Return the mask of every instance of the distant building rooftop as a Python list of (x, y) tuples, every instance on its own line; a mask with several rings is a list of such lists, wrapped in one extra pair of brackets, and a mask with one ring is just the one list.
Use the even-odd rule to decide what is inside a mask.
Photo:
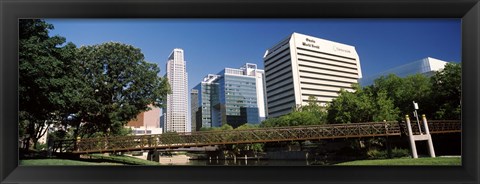
[(394, 74), (400, 77), (406, 77), (410, 75), (419, 74), (423, 74), (427, 76), (432, 76), (435, 72), (444, 68), (445, 64), (449, 63), (448, 62), (433, 58), (429, 57), (427, 57), (407, 64), (392, 68), (382, 72), (362, 78), (360, 81), (361, 86), (365, 86), (372, 85), (375, 79), (376, 79), (382, 76), (386, 76), (390, 74)]

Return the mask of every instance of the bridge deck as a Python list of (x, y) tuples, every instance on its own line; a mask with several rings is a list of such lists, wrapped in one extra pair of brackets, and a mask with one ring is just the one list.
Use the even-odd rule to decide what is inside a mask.
[[(333, 124), (310, 126), (286, 127), (265, 128), (241, 130), (193, 132), (189, 133), (172, 133), (149, 135), (82, 139), (77, 144), (77, 149), (73, 149), (74, 140), (61, 140), (55, 141), (54, 149), (58, 152), (87, 153), (119, 152), (144, 150), (165, 149), (193, 147), (216, 145), (238, 144), (249, 143), (260, 143), (290, 141), (303, 140), (315, 140), (345, 138), (378, 137), (385, 136), (399, 136), (405, 133), (406, 128), (404, 123), (392, 122), (373, 122), (371, 123)], [(440, 133), (450, 133), (461, 132), (461, 122), (458, 120), (442, 120), (434, 121), (428, 121), (431, 134)], [(412, 128), (415, 134), (419, 134), (417, 123), (412, 123)]]

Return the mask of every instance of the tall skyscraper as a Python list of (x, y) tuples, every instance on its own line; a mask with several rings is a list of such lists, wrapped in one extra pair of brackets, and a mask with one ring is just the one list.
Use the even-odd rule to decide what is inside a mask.
[(277, 117), (291, 112), (294, 107), (307, 104), (309, 96), (314, 96), (319, 104), (325, 104), (337, 97), (340, 89), (343, 89), (352, 91), (352, 83), (358, 83), (358, 79), (362, 77), (359, 57), (354, 47), (352, 46), (297, 33), (294, 33), (265, 52), (264, 59), (267, 99), (268, 117)]
[[(203, 127), (218, 127), (224, 124), (228, 124), (234, 127), (238, 127), (246, 123), (250, 123), (254, 124), (259, 123), (266, 118), (266, 110), (264, 70), (257, 69), (256, 64), (247, 63), (239, 69), (230, 68), (226, 68), (217, 74), (208, 74), (194, 89), (198, 91), (198, 105), (196, 113), (192, 118), (196, 118), (197, 124)], [(197, 129), (201, 128), (197, 126)]]
[(187, 132), (189, 124), (188, 123), (188, 76), (186, 70), (186, 63), (184, 59), (184, 50), (177, 48), (175, 48), (170, 55), (167, 62), (166, 67), (166, 76), (169, 82), (171, 88), (172, 94), (167, 94), (167, 99), (166, 108), (163, 109), (162, 120), (162, 124), (164, 132)]

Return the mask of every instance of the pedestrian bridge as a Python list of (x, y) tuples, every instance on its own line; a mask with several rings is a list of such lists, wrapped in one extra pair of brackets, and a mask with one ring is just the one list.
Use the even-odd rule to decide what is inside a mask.
[[(117, 152), (139, 151), (169, 149), (234, 144), (242, 144), (297, 141), (310, 140), (322, 140), (327, 139), (350, 138), (378, 137), (399, 136), (408, 134), (405, 122), (372, 122), (368, 123), (334, 124), (307, 126), (281, 127), (220, 131), (206, 131), (183, 133), (170, 133), (150, 135), (134, 136), (123, 136), (100, 138), (91, 138), (76, 140), (58, 140), (54, 141), (53, 151), (63, 153), (65, 152), (79, 154)], [(452, 133), (461, 133), (461, 120), (429, 120), (428, 125), (431, 134)], [(412, 128), (415, 134), (420, 134), (419, 128), (416, 123), (412, 123)], [(78, 143), (74, 146), (75, 141)]]

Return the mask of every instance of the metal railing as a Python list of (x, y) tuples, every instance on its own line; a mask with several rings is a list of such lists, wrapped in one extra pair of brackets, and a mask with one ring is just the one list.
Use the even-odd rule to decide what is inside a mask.
[[(315, 140), (345, 138), (378, 137), (383, 136), (396, 136), (405, 135), (406, 126), (404, 122), (373, 122), (369, 123), (332, 124), (309, 126), (281, 127), (238, 130), (220, 131), (212, 131), (181, 133), (170, 133), (150, 135), (97, 138), (91, 138), (78, 140), (74, 149), (74, 140), (61, 140), (55, 141), (55, 146), (56, 152), (91, 153), (114, 152), (118, 152), (146, 150), (179, 148), (186, 147), (195, 147), (217, 145), (237, 144), (250, 143), (260, 143), (290, 141), (303, 140)], [(461, 121), (457, 120), (429, 120), (429, 128), (431, 133), (448, 133), (461, 132)], [(415, 130), (418, 132), (418, 127), (411, 127)]]

